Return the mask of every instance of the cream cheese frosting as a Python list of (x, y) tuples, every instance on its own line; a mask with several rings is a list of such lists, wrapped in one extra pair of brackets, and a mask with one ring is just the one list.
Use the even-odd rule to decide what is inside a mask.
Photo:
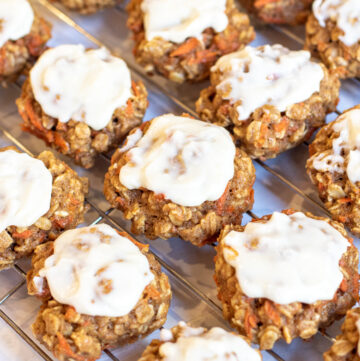
[[(54, 254), (46, 259), (44, 268), (39, 271), (40, 277), (47, 279), (52, 297), (60, 303), (73, 306), (78, 313), (96, 316), (120, 317), (126, 315), (135, 307), (147, 285), (154, 279), (148, 260), (141, 252), (137, 246), (127, 238), (118, 234), (113, 228), (105, 224), (101, 224), (94, 226), (66, 231), (54, 241)], [(41, 284), (37, 278), (36, 284)]]
[(138, 140), (139, 134), (133, 134), (129, 144), (133, 139), (137, 140), (135, 146), (128, 151), (127, 156), (128, 162), (120, 169), (120, 182), (129, 189), (138, 189), (142, 187), (162, 195), (166, 198), (177, 204), (185, 206), (197, 206), (206, 201), (213, 201), (219, 199), (226, 189), (227, 184), (234, 174), (234, 168), (235, 146), (230, 135), (224, 128), (186, 117), (175, 116), (171, 114), (167, 114), (153, 119), (147, 132)]
[(34, 14), (33, 10), (31, 6), (27, 0), (0, 0), (0, 47), (4, 45), (7, 41), (11, 40), (15, 41), (29, 34), (31, 30), (34, 19)]
[(236, 276), (243, 291), (250, 298), (267, 298), (279, 304), (287, 304), (295, 302), (301, 302), (309, 304), (322, 300), (332, 300), (343, 278), (339, 263), (340, 259), (350, 245), (348, 241), (341, 233), (324, 221), (311, 218), (300, 212), (288, 215), (276, 211), (267, 222), (249, 222), (243, 232), (232, 231), (224, 237), (224, 255), (226, 262), (235, 268)]
[(144, 16), (144, 23), (146, 38), (149, 41), (157, 37), (177, 43), (183, 43), (188, 37), (193, 37), (201, 39), (202, 32), (207, 28), (212, 28), (217, 32), (222, 32), (228, 26), (228, 19), (225, 12), (226, 8), (226, 0), (144, 0), (141, 6)]
[(217, 86), (217, 91), (221, 93), (222, 97), (237, 105), (238, 120), (246, 120), (258, 108), (267, 104), (275, 106), (281, 112), (286, 111), (287, 107), (306, 100), (314, 93), (319, 91), (321, 81), (324, 77), (324, 73), (320, 65), (310, 60), (311, 54), (307, 51), (292, 51), (280, 45), (267, 45), (256, 48), (248, 46), (241, 50), (221, 57), (212, 68), (212, 72), (220, 71), (220, 82)]
[(52, 175), (41, 160), (35, 159), (24, 153), (19, 153), (12, 150), (8, 150), (0, 153), (0, 233), (9, 226), (26, 227), (33, 225), (40, 217), (47, 213), (50, 208), (52, 189)]
[(47, 50), (39, 59), (30, 72), (30, 80), (35, 98), (46, 114), (64, 123), (68, 122), (70, 119), (88, 124), (93, 130), (100, 130), (106, 127), (110, 121), (115, 110), (125, 105), (131, 96), (131, 75), (126, 63), (121, 59), (113, 56), (104, 48), (93, 50), (86, 50), (83, 45), (60, 45), (60, 46)]

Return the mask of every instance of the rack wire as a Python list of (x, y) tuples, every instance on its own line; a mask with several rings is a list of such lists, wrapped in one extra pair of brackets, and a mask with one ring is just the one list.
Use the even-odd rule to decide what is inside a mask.
[[(193, 100), (186, 99), (176, 90), (175, 86), (158, 77), (148, 77), (124, 49), (119, 50), (112, 39), (106, 39), (107, 31), (101, 32), (101, 36), (95, 36), (91, 33), (99, 29), (99, 17), (83, 18), (45, 0), (32, 0), (33, 3), (44, 17), (51, 16), (58, 22), (82, 35), (92, 46), (107, 47), (114, 53), (124, 57), (134, 76), (143, 81), (156, 97), (165, 97), (167, 101), (172, 103), (172, 108), (196, 116)], [(264, 180), (267, 196), (276, 193), (266, 188), (268, 181), (275, 182), (285, 188), (292, 198), (297, 199), (297, 204), (306, 204), (304, 208), (309, 209), (318, 214), (323, 214), (327, 212), (314, 192), (308, 191), (312, 188), (308, 179), (305, 189), (298, 181), (281, 171), (281, 163), (289, 160), (280, 155), (278, 160), (268, 162), (256, 161), (257, 169)], [(203, 303), (218, 318), (222, 318), (221, 307), (212, 294), (210, 294), (203, 288), (179, 266), (173, 256), (169, 256), (159, 250), (154, 243), (150, 243), (150, 250), (168, 274), (193, 297)], [(0, 295), (0, 318), (9, 326), (43, 359), (49, 361), (56, 360), (39, 343), (14, 320), (9, 313), (5, 311), (3, 306), (12, 302), (12, 298), (23, 288), (26, 282), (26, 270), (29, 265), (19, 262), (13, 267), (19, 278), (4, 295)], [(28, 145), (28, 138), (17, 128), (21, 120), (13, 108), (0, 119), (0, 136), (29, 154), (34, 155)], [(105, 222), (122, 231), (129, 231), (128, 224), (120, 218), (117, 211), (110, 207), (105, 206), (95, 196), (89, 196), (86, 200), (91, 209), (92, 221), (86, 223), (90, 225)], [(270, 32), (272, 37), (277, 34), (284, 36), (285, 41), (292, 42), (293, 46), (302, 47), (304, 41), (298, 34), (299, 30), (285, 27), (270, 26), (266, 27), (257, 26), (257, 31), (263, 34)], [(293, 356), (285, 352), (290, 357), (281, 356), (285, 351), (276, 349), (264, 352), (264, 360), (271, 360), (284, 361), (288, 359), (294, 360)], [(267, 212), (264, 208), (247, 212), (248, 219), (257, 218)], [(115, 355), (115, 351), (105, 350), (104, 354), (112, 361), (125, 360)], [(118, 5), (115, 12), (123, 21), (126, 17), (123, 6)], [(107, 169), (110, 161), (109, 156), (103, 154), (99, 161), (104, 165), (103, 169)], [(333, 340), (332, 335), (318, 333), (317, 336), (326, 340), (328, 347)], [(15, 96), (19, 96), (21, 84), (17, 84), (11, 90)], [(346, 81), (357, 89), (360, 85), (359, 79)], [(357, 97), (350, 96), (352, 103), (360, 102)], [(145, 238), (131, 235), (141, 242), (146, 242)], [(16, 124), (9, 124), (9, 119), (17, 119)], [(307, 143), (300, 146), (307, 153)], [(44, 147), (39, 140), (35, 148)], [(190, 250), (195, 251), (187, 245), (180, 244)], [(294, 150), (291, 154), (297, 154), (300, 150)], [(86, 171), (84, 175), (92, 175)], [(335, 112), (340, 115), (341, 110)], [(318, 353), (319, 360), (322, 354)]]

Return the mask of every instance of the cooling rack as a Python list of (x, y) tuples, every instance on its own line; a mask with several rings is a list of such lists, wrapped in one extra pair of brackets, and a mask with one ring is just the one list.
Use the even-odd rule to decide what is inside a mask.
[[(126, 26), (126, 14), (122, 5), (91, 16), (81, 16), (45, 0), (32, 0), (35, 10), (53, 24), (53, 37), (50, 46), (66, 43), (81, 43), (88, 47), (105, 46), (128, 63), (134, 79), (143, 81), (148, 89), (150, 105), (144, 120), (169, 112), (179, 114), (186, 112), (195, 116), (194, 105), (199, 93), (208, 83), (176, 85), (158, 76), (148, 77), (133, 60), (131, 35)], [(223, 319), (213, 280), (213, 258), (216, 252), (211, 245), (197, 248), (179, 239), (163, 240), (158, 239), (150, 242), (150, 249), (156, 257), (169, 277), (173, 291), (172, 304), (165, 327), (171, 327), (182, 319), (196, 326), (219, 326), (229, 329), (228, 325)], [(304, 143), (294, 149), (283, 153), (275, 159), (264, 162), (256, 161), (255, 203), (252, 211), (244, 215), (243, 223), (274, 211), (289, 207), (323, 216), (327, 214), (305, 172), (305, 163), (308, 156), (308, 144)], [(13, 269), (0, 272), (0, 361), (10, 361), (55, 360), (51, 354), (34, 339), (30, 327), (36, 316), (40, 305), (38, 300), (27, 295), (25, 276), (29, 266), (29, 260), (20, 260)], [(102, 193), (103, 179), (110, 162), (110, 155), (99, 156), (94, 168), (88, 171), (78, 167), (67, 158), (56, 154), (80, 174), (90, 179), (90, 191), (86, 201), (90, 207), (83, 225), (105, 222), (121, 230), (131, 231), (129, 223), (123, 219), (119, 211), (109, 207)], [(0, 89), (0, 146), (14, 145), (30, 154), (37, 154), (46, 148), (43, 142), (21, 130), (21, 121), (14, 102), (20, 93), (21, 81), (4, 89)], [(334, 336), (338, 335), (341, 322), (337, 322), (324, 334), (318, 333), (308, 342), (296, 338), (290, 346), (278, 341), (273, 351), (263, 351), (264, 361), (321, 361), (323, 352), (330, 346)], [(294, 50), (303, 48), (304, 28), (264, 26), (255, 22), (257, 38), (252, 45), (256, 46), (268, 43), (280, 43)], [(136, 361), (150, 340), (159, 336), (157, 331), (145, 339), (125, 347), (104, 351), (101, 360), (126, 361)], [(341, 96), (337, 111), (329, 115), (327, 121), (332, 120), (345, 109), (360, 103), (360, 81), (355, 79), (342, 82)], [(135, 236), (138, 241), (148, 243), (145, 237)], [(355, 239), (358, 248), (360, 243)]]

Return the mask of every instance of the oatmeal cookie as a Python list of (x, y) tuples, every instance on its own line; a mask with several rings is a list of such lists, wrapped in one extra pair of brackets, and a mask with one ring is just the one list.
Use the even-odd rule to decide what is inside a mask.
[[(171, 298), (171, 290), (167, 276), (161, 272), (161, 267), (152, 255), (148, 253), (148, 247), (137, 243), (124, 233), (118, 234), (109, 226), (103, 224), (76, 230), (76, 235), (70, 234), (69, 243), (61, 248), (58, 244), (59, 238), (54, 242), (49, 242), (38, 246), (35, 251), (32, 262), (32, 267), (27, 276), (29, 294), (39, 297), (44, 302), (32, 327), (34, 335), (43, 344), (61, 361), (80, 360), (94, 360), (100, 357), (102, 350), (120, 346), (134, 342), (161, 327), (166, 320)], [(88, 287), (96, 287), (86, 291), (82, 298), (76, 296), (82, 291), (69, 292), (66, 268), (59, 277), (52, 278), (51, 268), (61, 267), (61, 252), (68, 252), (77, 253), (78, 260), (72, 259), (77, 265), (77, 270), (82, 290)], [(84, 252), (86, 258), (90, 252), (102, 254), (105, 259), (106, 267), (89, 259), (82, 264)], [(140, 273), (146, 263), (147, 285), (140, 286), (140, 294), (134, 299), (134, 289), (142, 282)], [(76, 302), (76, 307), (57, 301), (53, 295), (71, 295), (70, 300)], [(94, 267), (102, 267), (86, 281), (85, 275), (87, 267)], [(127, 253), (129, 245), (123, 245), (117, 250), (114, 241), (119, 241), (119, 237), (131, 244), (130, 254)], [(126, 278), (133, 277), (132, 282), (137, 281), (136, 286), (130, 287), (123, 283), (123, 279), (118, 282), (121, 275)], [(127, 308), (130, 301), (130, 309), (119, 316), (108, 311), (124, 311), (124, 301)], [(118, 257), (120, 254), (122, 259), (120, 266), (113, 256)], [(76, 309), (86, 306), (87, 313), (80, 312)], [(105, 297), (110, 297), (113, 292), (115, 297), (110, 301)], [(95, 295), (100, 291), (104, 293), (100, 298)], [(126, 268), (131, 263), (139, 267)], [(70, 246), (78, 241), (73, 250)], [(88, 297), (93, 294), (93, 303)], [(66, 282), (61, 290), (61, 282)], [(101, 275), (109, 279), (100, 279)], [(54, 256), (56, 261), (51, 261)], [(100, 237), (99, 245), (97, 237)], [(109, 247), (107, 251), (104, 247)]]
[[(16, 102), (24, 122), (23, 128), (44, 140), (47, 144), (60, 152), (73, 158), (76, 163), (86, 168), (93, 167), (97, 154), (106, 152), (119, 145), (131, 129), (141, 124), (142, 119), (148, 105), (147, 92), (143, 83), (131, 81), (130, 73), (125, 63), (121, 59), (111, 56), (105, 49), (91, 50), (85, 51), (81, 45), (64, 45), (47, 51), (31, 71), (30, 78), (25, 81), (20, 98)], [(66, 62), (71, 60), (74, 67), (68, 66), (66, 74), (56, 65), (60, 62), (51, 62), (55, 56)], [(57, 83), (41, 76), (43, 69), (53, 69), (57, 77)], [(75, 68), (82, 63), (83, 73), (79, 74)], [(60, 87), (62, 95), (56, 93)], [(99, 72), (93, 72), (94, 68), (98, 68)], [(77, 94), (82, 94), (81, 99)], [(113, 101), (118, 96), (119, 100)]]
[(178, 325), (169, 330), (163, 328), (160, 333), (160, 339), (153, 340), (143, 353), (138, 361), (161, 361), (167, 359), (167, 357), (176, 354), (186, 355), (188, 358), (202, 355), (204, 360), (213, 359), (226, 359), (230, 357), (238, 360), (255, 361), (262, 361), (261, 353), (258, 350), (252, 349), (248, 341), (241, 336), (226, 331), (218, 327), (211, 328), (210, 330), (200, 327), (194, 328), (181, 321)]
[[(282, 338), (289, 344), (296, 337), (308, 339), (344, 315), (358, 300), (359, 287), (358, 282), (358, 252), (341, 224), (322, 217), (316, 217), (309, 213), (305, 214), (288, 210), (250, 222), (246, 227), (236, 226), (226, 226), (220, 235), (215, 264), (215, 279), (217, 284), (218, 296), (223, 306), (223, 315), (240, 334), (248, 337), (251, 341), (259, 344), (261, 349), (272, 349), (276, 341)], [(335, 253), (335, 240), (340, 246)], [(328, 284), (320, 293), (319, 285), (323, 286)], [(329, 243), (333, 249), (329, 252)]]
[(345, 318), (344, 322), (341, 328), (342, 334), (336, 337), (335, 343), (331, 346), (329, 350), (324, 353), (324, 361), (360, 361), (360, 355), (358, 346), (359, 342), (360, 328), (360, 308), (355, 308), (348, 311)]
[(360, 105), (346, 111), (334, 121), (324, 126), (317, 134), (314, 141), (309, 147), (310, 157), (306, 164), (307, 172), (311, 180), (318, 190), (319, 196), (334, 219), (345, 224), (355, 236), (360, 236), (360, 206), (358, 170), (358, 163), (357, 156), (360, 146), (356, 140), (358, 132), (358, 125), (360, 121)]
[(311, 11), (311, 5), (314, 0), (243, 0), (239, 0), (242, 5), (250, 12), (254, 14), (265, 23), (276, 24), (283, 24), (296, 25), (305, 23)]
[[(225, 127), (233, 133), (240, 147), (244, 150), (253, 158), (266, 159), (275, 157), (280, 153), (294, 147), (310, 137), (314, 130), (324, 124), (326, 114), (335, 111), (338, 101), (340, 82), (335, 74), (328, 71), (324, 65), (312, 61), (308, 52), (299, 52), (291, 51), (279, 45), (266, 46), (257, 48), (246, 47), (243, 51), (223, 56), (212, 69), (211, 76), (211, 85), (202, 91), (196, 105), (196, 109), (201, 119)], [(292, 61), (296, 57), (298, 61)]]
[[(88, 179), (80, 177), (68, 166), (63, 162), (59, 160), (50, 151), (43, 151), (36, 159), (40, 160), (50, 172), (52, 177), (52, 185), (50, 206), (47, 212), (39, 218), (30, 226), (18, 226), (10, 225), (0, 233), (0, 269), (4, 269), (12, 266), (17, 259), (31, 254), (37, 245), (54, 239), (65, 230), (73, 228), (80, 224), (83, 220), (84, 215), (88, 208), (84, 203), (85, 196), (88, 191)], [(16, 148), (10, 147), (0, 149), (1, 153), (10, 150), (16, 150)], [(36, 209), (35, 205), (29, 205), (33, 213)]]
[(335, 4), (333, 0), (318, 0), (314, 2), (313, 13), (309, 17), (306, 26), (306, 37), (305, 48), (309, 50), (314, 56), (320, 58), (328, 68), (333, 70), (342, 78), (360, 77), (360, 29), (358, 25), (360, 21), (359, 14), (359, 2), (356, 0), (343, 0)]
[[(23, 0), (9, 0), (9, 13), (0, 14), (0, 19), (5, 18), (8, 22), (0, 25), (4, 28), (0, 37), (0, 82), (5, 84), (16, 80), (20, 74), (28, 70), (45, 49), (47, 41), (51, 38), (51, 25), (46, 21), (35, 13), (27, 1)], [(11, 31), (17, 31), (16, 34), (8, 33), (5, 26), (12, 26)], [(11, 14), (11, 9), (17, 13), (19, 17), (18, 19)]]
[[(169, 114), (154, 119), (131, 132), (124, 147), (117, 150), (112, 157), (111, 165), (105, 177), (104, 190), (105, 196), (111, 205), (121, 210), (126, 218), (132, 221), (132, 231), (137, 234), (144, 234), (151, 239), (158, 237), (165, 239), (177, 236), (198, 246), (211, 242), (224, 225), (232, 223), (241, 224), (242, 214), (252, 207), (254, 193), (252, 187), (255, 180), (255, 170), (251, 160), (242, 150), (235, 148), (230, 136), (222, 127), (208, 128), (206, 123), (185, 117), (176, 117)], [(151, 159), (143, 168), (144, 178), (148, 177), (146, 187), (141, 183), (132, 183), (133, 179), (131, 174), (132, 160), (148, 162), (145, 154), (138, 155), (140, 141), (143, 145), (148, 140), (143, 140), (147, 133), (153, 135), (156, 128), (163, 130), (154, 146), (149, 147), (149, 153), (157, 153), (152, 157), (160, 162), (159, 158), (164, 154), (164, 167), (152, 175)], [(206, 141), (210, 139), (221, 139), (225, 142), (223, 147)], [(218, 188), (215, 197), (212, 187)], [(194, 158), (184, 159), (194, 153)], [(181, 129), (176, 129), (176, 123)], [(209, 183), (210, 178), (214, 184)], [(229, 152), (224, 150), (230, 148)], [(126, 181), (127, 185), (122, 184)]]
[[(185, 81), (198, 82), (208, 77), (212, 66), (220, 56), (237, 50), (255, 39), (255, 33), (247, 15), (238, 11), (233, 0), (221, 0), (213, 4), (214, 8), (223, 2), (226, 16), (220, 31), (214, 29), (218, 24), (208, 24), (208, 28), (203, 28), (198, 36), (194, 36), (190, 32), (180, 38), (177, 37), (181, 29), (182, 20), (186, 25), (187, 16), (190, 23), (194, 19), (194, 27), (198, 27), (197, 23), (199, 14), (207, 18), (200, 21), (205, 24), (210, 18), (219, 21), (220, 13), (214, 9), (215, 14), (206, 14), (205, 9), (201, 8), (192, 15), (192, 6), (202, 6), (200, 2), (171, 0), (168, 4), (170, 7), (165, 10), (170, 11), (178, 13), (180, 18), (184, 13), (184, 7), (188, 7), (188, 12), (180, 19), (178, 24), (164, 24), (165, 29), (168, 25), (173, 36), (168, 36), (161, 29), (152, 36), (147, 34), (146, 24), (146, 16), (144, 12), (144, 6), (151, 6), (151, 0), (131, 0), (127, 7), (129, 15), (128, 26), (134, 34), (135, 45), (134, 54), (137, 62), (150, 74), (156, 72), (173, 81), (181, 83)], [(165, 9), (154, 9), (155, 16)], [(161, 6), (168, 5), (165, 0)], [(150, 19), (147, 26), (151, 27)], [(179, 13), (179, 5), (181, 10)]]

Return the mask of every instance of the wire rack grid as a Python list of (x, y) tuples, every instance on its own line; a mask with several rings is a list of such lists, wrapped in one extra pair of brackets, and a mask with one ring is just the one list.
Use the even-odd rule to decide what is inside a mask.
[[(45, 0), (32, 0), (37, 12), (54, 24), (53, 37), (50, 45), (65, 43), (81, 43), (88, 47), (104, 46), (123, 58), (128, 64), (135, 79), (141, 79), (148, 88), (150, 105), (145, 120), (167, 112), (181, 113), (186, 112), (195, 116), (194, 104), (200, 91), (206, 84), (180, 85), (174, 84), (158, 76), (148, 77), (134, 61), (131, 51), (132, 45), (131, 37), (126, 27), (126, 15), (123, 5), (92, 16), (83, 17)], [(183, 241), (174, 239), (170, 241), (156, 240), (151, 242), (150, 250), (158, 260), (169, 277), (173, 288), (173, 299), (166, 327), (171, 327), (182, 319), (189, 321), (194, 325), (229, 327), (222, 318), (220, 305), (217, 299), (214, 284), (212, 279), (214, 248), (209, 246), (198, 249)], [(305, 173), (305, 164), (308, 153), (307, 144), (303, 143), (299, 147), (282, 154), (275, 159), (264, 162), (255, 161), (257, 176), (255, 187), (255, 202), (253, 210), (244, 216), (244, 222), (275, 211), (290, 207), (320, 215), (327, 214)], [(0, 360), (55, 360), (51, 354), (33, 338), (30, 328), (39, 307), (39, 302), (26, 294), (25, 274), (29, 266), (29, 260), (23, 260), (18, 262), (14, 268), (0, 273), (0, 317), (6, 327), (4, 332), (15, 331), (21, 341), (26, 343), (28, 347), (3, 359), (0, 352)], [(86, 216), (85, 225), (105, 222), (118, 229), (130, 232), (129, 223), (125, 221), (117, 210), (110, 208), (102, 195), (103, 178), (109, 163), (109, 155), (100, 156), (93, 170), (87, 171), (75, 166), (69, 159), (57, 154), (62, 159), (81, 174), (89, 178), (91, 186), (87, 201), (91, 209)], [(46, 148), (42, 142), (23, 132), (20, 127), (21, 121), (14, 104), (15, 99), (19, 96), (21, 83), (18, 83), (0, 91), (0, 146), (13, 144), (29, 154), (37, 154)], [(290, 346), (282, 342), (278, 342), (274, 350), (263, 352), (264, 361), (280, 361), (321, 360), (323, 351), (327, 349), (339, 331), (339, 323), (335, 323), (324, 335), (319, 333), (309, 342), (296, 339)], [(270, 26), (265, 27), (255, 23), (258, 39), (252, 44), (280, 43), (292, 49), (302, 49), (304, 36), (302, 27), (291, 28)], [(150, 340), (159, 335), (155, 332), (147, 338), (132, 345), (114, 350), (105, 350), (101, 360), (135, 361)], [(341, 100), (336, 112), (328, 116), (328, 121), (332, 120), (345, 109), (360, 103), (359, 94), (360, 81), (356, 79), (344, 81), (341, 90)], [(147, 242), (146, 237), (134, 237), (141, 242)], [(359, 246), (358, 240), (354, 243)]]

